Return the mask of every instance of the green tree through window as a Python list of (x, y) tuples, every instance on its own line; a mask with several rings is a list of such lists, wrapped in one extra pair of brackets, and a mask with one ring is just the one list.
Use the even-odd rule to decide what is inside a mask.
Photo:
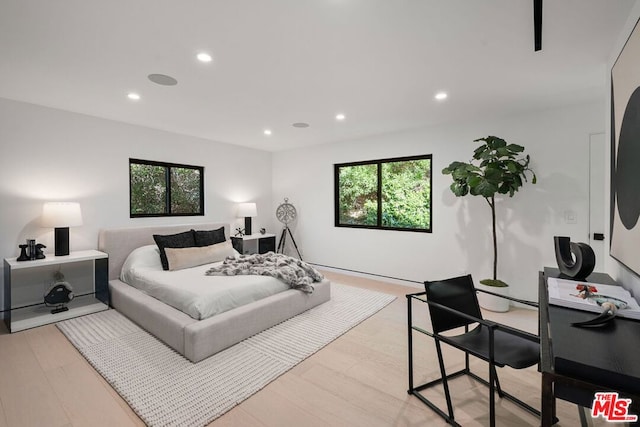
[(335, 225), (342, 227), (354, 227), (431, 232), (431, 155), (418, 156), (340, 164), (334, 165), (335, 181)]
[(130, 159), (129, 163), (130, 175), (130, 216), (135, 217), (204, 215), (204, 167), (183, 165), (135, 159)]

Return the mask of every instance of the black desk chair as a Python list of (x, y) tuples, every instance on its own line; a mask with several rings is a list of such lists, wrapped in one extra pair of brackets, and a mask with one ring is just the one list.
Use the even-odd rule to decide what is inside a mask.
[[(491, 321), (483, 319), (478, 302), (476, 292), (481, 290), (475, 289), (471, 275), (467, 275), (441, 281), (425, 282), (426, 292), (407, 295), (408, 309), (409, 393), (417, 397), (452, 425), (458, 425), (454, 419), (453, 408), (449, 391), (448, 380), (465, 374), (488, 386), (490, 391), (490, 425), (495, 427), (495, 390), (502, 399), (503, 396), (539, 417), (540, 412), (519, 399), (503, 391), (500, 385), (495, 367), (509, 366), (516, 369), (526, 368), (539, 363), (540, 353), (538, 336)], [(417, 331), (434, 338), (442, 377), (418, 386), (413, 385), (413, 354), (412, 331)], [(465, 352), (465, 368), (450, 374), (446, 374), (441, 347), (441, 341)], [(432, 327), (431, 332), (413, 325), (412, 314), (412, 300), (428, 304)], [(443, 384), (447, 405), (447, 414), (419, 392), (441, 383)], [(470, 371), (469, 365), (469, 354), (477, 357), (489, 363), (489, 382)], [(463, 327), (465, 332), (455, 336), (441, 334), (444, 332)], [(477, 323), (473, 330), (468, 328)]]

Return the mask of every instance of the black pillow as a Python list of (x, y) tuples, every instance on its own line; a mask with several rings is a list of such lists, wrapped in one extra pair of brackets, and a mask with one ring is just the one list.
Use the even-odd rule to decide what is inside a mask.
[(193, 230), (183, 232), (171, 235), (152, 235), (158, 247), (163, 270), (167, 270), (169, 269), (167, 257), (166, 258), (165, 248), (184, 248), (196, 246), (195, 238)]
[(226, 238), (225, 237), (224, 226), (214, 230), (204, 231), (206, 230), (191, 230), (195, 236), (195, 245), (200, 247), (203, 246), (208, 246), (219, 243), (225, 242)]

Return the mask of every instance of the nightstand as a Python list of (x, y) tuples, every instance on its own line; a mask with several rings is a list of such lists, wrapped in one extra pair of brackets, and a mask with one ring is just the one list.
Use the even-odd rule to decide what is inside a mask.
[(240, 237), (231, 237), (233, 247), (241, 254), (262, 254), (271, 251), (275, 252), (276, 248), (276, 238), (275, 234), (268, 233), (262, 234), (257, 233), (255, 234), (247, 235)]
[[(108, 254), (96, 250), (74, 251), (67, 256), (56, 256), (48, 253), (44, 259), (24, 261), (18, 261), (14, 258), (4, 259), (4, 299), (5, 321), (10, 332), (15, 332), (83, 315), (109, 309), (108, 278)], [(52, 314), (52, 307), (44, 304), (44, 295), (54, 281), (54, 274), (57, 270), (61, 272), (73, 289), (74, 298), (67, 304), (68, 310)]]

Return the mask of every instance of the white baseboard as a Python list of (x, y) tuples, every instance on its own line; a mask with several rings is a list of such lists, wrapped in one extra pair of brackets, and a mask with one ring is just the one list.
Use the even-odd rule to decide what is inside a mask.
[(348, 269), (328, 266), (310, 262), (310, 264), (319, 269), (351, 276), (360, 277), (404, 286), (409, 286), (424, 290), (423, 284), (409, 279), (403, 279), (371, 273), (356, 271)]

